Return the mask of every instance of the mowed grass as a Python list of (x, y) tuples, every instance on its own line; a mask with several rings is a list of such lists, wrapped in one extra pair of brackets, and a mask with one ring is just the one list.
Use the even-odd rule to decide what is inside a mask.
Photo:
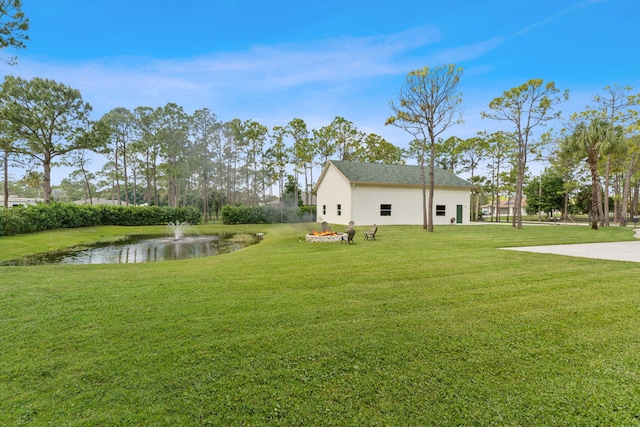
[[(410, 226), (380, 227), (376, 241), (365, 241), (360, 227), (353, 245), (306, 243), (303, 235), (318, 224), (256, 226), (199, 226), (198, 231), (266, 232), (263, 242), (231, 254), (183, 261), (128, 265), (0, 267), (0, 425), (254, 425), (312, 426), (535, 425), (640, 425), (640, 264), (498, 250), (505, 246), (633, 240), (632, 230), (614, 227), (593, 231), (587, 227), (527, 226), (522, 230), (496, 225), (436, 227), (435, 234)], [(126, 233), (163, 232), (162, 228), (97, 227), (0, 238), (0, 259), (96, 240), (109, 240)]]

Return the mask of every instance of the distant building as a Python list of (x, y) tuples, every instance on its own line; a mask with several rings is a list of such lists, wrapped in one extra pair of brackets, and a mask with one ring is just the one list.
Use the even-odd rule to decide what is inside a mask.
[[(9, 208), (21, 206), (26, 206), (33, 205), (44, 202), (44, 198), (30, 197), (19, 197), (14, 195), (10, 195), (8, 199), (8, 206)], [(3, 207), (5, 201), (3, 195), (0, 195), (0, 207)]]
[[(488, 217), (498, 216), (503, 217), (513, 217), (514, 214), (515, 200), (512, 199), (508, 200), (501, 200), (496, 207), (496, 203), (491, 204), (487, 204), (480, 206), (483, 216)], [(521, 211), (521, 215), (526, 215), (526, 206), (527, 208), (526, 198), (523, 197), (522, 202)]]

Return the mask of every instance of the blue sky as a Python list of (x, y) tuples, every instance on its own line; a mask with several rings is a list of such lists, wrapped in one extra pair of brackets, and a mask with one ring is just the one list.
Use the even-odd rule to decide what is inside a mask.
[(454, 63), (464, 68), (462, 83), (464, 124), (451, 128), (448, 134), (467, 138), (483, 130), (495, 131), (505, 124), (480, 118), (480, 112), (502, 92), (536, 77), (555, 82), (560, 89), (570, 89), (570, 101), (559, 108), (566, 114), (583, 109), (605, 85), (631, 85), (640, 93), (639, 41), (640, 0), (467, 0), (431, 1), (325, 0), (321, 2), (252, 0), (185, 0), (181, 2), (162, 0), (24, 0), (23, 9), (30, 21), (28, 49), (9, 53), (18, 55), (18, 66), (0, 65), (3, 73), (30, 78), (36, 76), (56, 80), (80, 90), (84, 99), (93, 106), (95, 120), (115, 107), (161, 106), (174, 101), (190, 113), (199, 108), (210, 108), (222, 122), (236, 118), (256, 120), (268, 126), (283, 125), (296, 116), (305, 120), (309, 128), (320, 128), (339, 115), (353, 122), (358, 129), (379, 134), (398, 146), (406, 147), (410, 137), (398, 129), (383, 125), (390, 112), (389, 101), (396, 97), (407, 73), (416, 68)]

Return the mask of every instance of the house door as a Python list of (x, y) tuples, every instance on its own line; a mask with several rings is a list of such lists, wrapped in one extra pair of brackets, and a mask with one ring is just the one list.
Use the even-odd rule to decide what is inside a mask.
[(463, 205), (457, 205), (456, 214), (456, 223), (461, 224), (463, 221)]

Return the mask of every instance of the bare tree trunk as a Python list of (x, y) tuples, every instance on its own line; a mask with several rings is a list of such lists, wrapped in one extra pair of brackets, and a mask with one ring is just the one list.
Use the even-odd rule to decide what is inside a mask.
[(638, 216), (639, 195), (640, 191), (640, 182), (636, 182), (634, 186), (633, 196), (630, 210), (632, 215), (634, 216)]
[(496, 222), (500, 222), (500, 176), (499, 172), (500, 168), (500, 163), (499, 161), (497, 165), (496, 178), (496, 186), (495, 190), (496, 196)]
[(204, 222), (208, 222), (209, 213), (208, 204), (208, 188), (207, 184), (208, 182), (208, 178), (206, 172), (203, 172), (202, 180), (203, 180), (202, 186), (203, 208), (203, 214)]
[(523, 186), (526, 164), (527, 145), (525, 142), (522, 147), (519, 148), (517, 167), (516, 189), (515, 194), (513, 218), (513, 227), (517, 229), (522, 229), (522, 198)]
[(44, 156), (42, 164), (43, 164), (43, 168), (44, 176), (43, 180), (44, 196), (44, 203), (50, 204), (51, 200), (51, 157), (48, 151)]
[(149, 207), (152, 203), (151, 193), (152, 183), (151, 168), (149, 155), (149, 151), (147, 149), (146, 153), (145, 166), (146, 167), (145, 174), (146, 183), (145, 196), (145, 200)]
[(589, 150), (588, 157), (588, 163), (590, 168), (592, 185), (591, 204), (591, 227), (594, 231), (598, 229), (598, 216), (602, 208), (602, 204), (599, 199), (601, 199), (600, 182), (597, 166), (598, 153), (593, 150)]
[(431, 143), (431, 151), (429, 173), (429, 183), (428, 206), (427, 212), (428, 216), (428, 231), (433, 233), (434, 229), (433, 215), (434, 211), (434, 203), (435, 181), (434, 177), (435, 161), (435, 143)]
[(158, 194), (157, 187), (157, 167), (154, 159), (153, 170), (153, 184), (154, 202), (154, 206), (158, 206), (159, 204)]
[(3, 187), (4, 193), (4, 199), (3, 204), (5, 208), (8, 208), (9, 196), (9, 176), (8, 171), (9, 151), (4, 149), (3, 177), (4, 177)]
[(597, 192), (596, 197), (598, 208), (598, 215), (600, 219), (600, 226), (604, 226), (605, 221), (604, 217), (603, 192), (600, 182), (599, 176), (598, 175)]
[(419, 161), (421, 170), (422, 192), (423, 217), (423, 229), (428, 230), (427, 204), (426, 187), (427, 187), (426, 183), (425, 166), (425, 158), (424, 141), (420, 151), (421, 152)]
[(133, 170), (133, 204), (137, 206), (137, 170), (139, 166), (138, 164)]
[(128, 179), (127, 164), (126, 155), (126, 151), (123, 147), (123, 175), (125, 190), (125, 205), (129, 207), (129, 188)]
[(621, 208), (621, 213), (619, 221), (619, 225), (622, 227), (626, 227), (626, 223), (628, 206), (628, 202), (630, 198), (631, 186), (631, 179), (637, 170), (636, 165), (637, 153), (631, 153), (625, 177), (623, 188)]
[(89, 199), (89, 205), (93, 205), (92, 195), (90, 182), (87, 175), (86, 171), (83, 166), (82, 171), (84, 184), (86, 188), (86, 193)]
[(621, 206), (621, 195), (620, 176), (619, 173), (614, 174), (614, 216), (613, 221), (619, 223), (622, 215)]
[(606, 163), (604, 180), (603, 207), (603, 223), (602, 221), (603, 226), (609, 226), (609, 213), (610, 215), (609, 208), (609, 186), (610, 174), (611, 158), (611, 154), (608, 153)]
[(119, 167), (118, 158), (119, 156), (118, 151), (120, 151), (116, 148), (114, 159), (114, 177), (115, 185), (117, 192), (118, 205), (121, 205), (122, 203), (121, 191), (119, 179)]

